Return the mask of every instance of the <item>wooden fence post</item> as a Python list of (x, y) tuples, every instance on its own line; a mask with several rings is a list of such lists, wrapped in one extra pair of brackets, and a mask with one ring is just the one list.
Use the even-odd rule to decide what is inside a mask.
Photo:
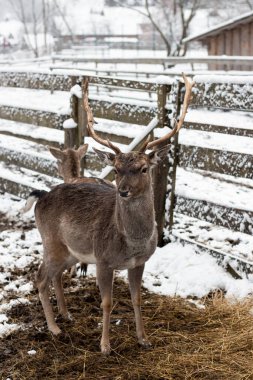
[[(83, 95), (82, 98), (78, 98), (78, 113), (77, 118), (78, 136), (79, 146), (83, 144), (85, 136), (87, 136), (87, 114), (84, 109), (83, 106)], [(86, 164), (86, 159), (84, 156), (81, 161), (81, 175), (83, 175)]]
[[(158, 246), (163, 246), (163, 231), (165, 223), (165, 206), (167, 187), (168, 164), (168, 160), (167, 158), (159, 164), (153, 171), (154, 202), (156, 216), (156, 220), (158, 233)], [(168, 113), (166, 109), (167, 96), (170, 90), (171, 86), (165, 85), (159, 85), (157, 91), (158, 113), (158, 118), (159, 122), (158, 127), (162, 128), (168, 125), (169, 121), (168, 117)], [(163, 144), (166, 145), (166, 143)]]
[[(87, 119), (85, 111), (83, 109), (83, 98), (80, 98), (73, 94), (70, 99), (71, 109), (71, 117), (74, 121), (76, 123), (76, 127), (68, 128), (64, 128), (65, 134), (64, 142), (64, 146), (69, 148), (78, 147), (84, 143), (84, 136), (86, 135)], [(84, 157), (81, 162), (81, 173), (82, 175), (84, 170), (85, 164)], [(76, 82), (76, 78), (72, 78), (72, 87), (77, 84)]]
[[(71, 95), (70, 99), (70, 103), (71, 113), (70, 115), (74, 122), (76, 123), (76, 127), (74, 127), (68, 128), (67, 125), (64, 129), (64, 147), (67, 148), (72, 148), (76, 146), (77, 147), (79, 146), (78, 129), (78, 99), (75, 95)], [(76, 80), (72, 76), (71, 81), (73, 86), (76, 84)]]
[[(176, 170), (178, 163), (179, 146), (178, 143), (178, 133), (172, 138), (172, 142), (170, 147), (168, 156), (169, 164), (168, 175), (167, 179), (166, 212), (167, 217), (166, 218), (166, 227), (167, 225), (170, 233), (172, 229), (173, 225), (173, 220), (175, 204), (175, 197), (176, 175)], [(172, 101), (176, 105), (173, 117), (176, 119), (179, 116), (182, 103), (182, 98), (183, 92), (181, 91), (184, 84), (179, 81), (172, 90), (171, 93), (174, 98)]]

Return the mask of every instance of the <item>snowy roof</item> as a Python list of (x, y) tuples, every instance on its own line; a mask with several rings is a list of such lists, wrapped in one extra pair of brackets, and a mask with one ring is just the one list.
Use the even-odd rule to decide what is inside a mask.
[(20, 34), (23, 29), (23, 27), (22, 23), (16, 20), (6, 20), (0, 22), (0, 35), (2, 35), (8, 38), (11, 34), (15, 38), (21, 37), (20, 36)]
[(224, 30), (232, 29), (234, 27), (240, 24), (242, 24), (250, 22), (253, 20), (253, 11), (252, 11), (235, 18), (233, 18), (225, 22), (219, 24), (211, 28), (204, 30), (204, 32), (192, 35), (188, 37), (183, 40), (184, 43), (189, 42), (195, 40), (201, 40), (205, 38), (210, 36), (215, 35)]

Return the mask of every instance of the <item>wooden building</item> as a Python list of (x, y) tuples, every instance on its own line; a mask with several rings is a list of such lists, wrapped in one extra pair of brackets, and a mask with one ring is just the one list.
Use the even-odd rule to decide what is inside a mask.
[[(219, 55), (234, 56), (253, 56), (253, 13), (252, 11), (235, 18), (234, 18), (207, 30), (199, 34), (190, 36), (184, 39), (184, 43), (189, 43), (194, 41), (198, 41), (207, 46), (208, 51), (208, 55), (213, 56)], [(236, 65), (230, 65), (229, 69), (240, 70), (240, 69), (249, 70), (253, 68), (245, 65), (244, 67)], [(225, 69), (224, 65), (218, 64), (210, 64), (208, 69)]]

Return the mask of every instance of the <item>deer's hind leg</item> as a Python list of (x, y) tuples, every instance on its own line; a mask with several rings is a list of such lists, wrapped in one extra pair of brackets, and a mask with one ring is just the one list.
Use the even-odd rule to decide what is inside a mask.
[(104, 265), (97, 263), (97, 278), (101, 296), (102, 300), (103, 318), (103, 327), (101, 340), (100, 344), (101, 348), (101, 352), (106, 355), (109, 355), (111, 350), (110, 345), (109, 335), (110, 319), (110, 315), (112, 307), (112, 298), (113, 276), (113, 270), (104, 267)]
[(48, 328), (54, 335), (58, 335), (61, 331), (57, 324), (56, 324), (52, 307), (49, 297), (49, 287), (52, 280), (55, 290), (59, 311), (64, 317), (68, 316), (68, 313), (65, 301), (62, 284), (62, 274), (65, 269), (70, 266), (69, 261), (69, 255), (68, 251), (65, 246), (57, 247), (49, 247), (48, 244), (43, 248), (45, 249), (43, 262), (39, 268), (37, 276), (37, 285), (39, 293), (39, 298), (40, 298), (47, 322)]

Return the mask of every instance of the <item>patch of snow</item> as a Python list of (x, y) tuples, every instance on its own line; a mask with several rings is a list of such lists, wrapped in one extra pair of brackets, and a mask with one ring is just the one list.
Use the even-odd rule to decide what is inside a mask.
[(70, 89), (70, 93), (71, 95), (75, 95), (77, 98), (82, 99), (82, 90), (80, 85), (77, 84), (75, 85)]
[(242, 185), (224, 182), (218, 179), (205, 176), (190, 170), (187, 170), (179, 167), (177, 168), (176, 191), (177, 195), (191, 199), (205, 200), (221, 206), (241, 209), (239, 210), (253, 211), (253, 189), (242, 186)]
[(221, 126), (232, 128), (245, 129), (253, 129), (253, 117), (252, 113), (245, 112), (241, 111), (236, 111), (230, 110), (229, 112), (221, 110), (210, 110), (201, 108), (203, 109), (189, 109), (187, 113), (185, 118), (185, 122), (190, 122), (194, 123)]
[[(211, 75), (198, 75), (194, 76), (193, 80), (197, 83), (211, 84), (212, 83), (222, 83), (241, 84), (247, 84), (252, 85), (253, 81), (253, 75), (251, 76), (239, 76), (221, 75), (223, 76), (210, 74)], [(247, 58), (248, 57), (243, 57), (243, 58), (246, 62)], [(250, 57), (247, 59), (252, 59), (252, 57)], [(232, 58), (236, 59), (236, 56)], [(242, 58), (242, 57), (238, 57), (238, 58)], [(226, 56), (223, 57), (226, 58)]]
[(72, 129), (77, 127), (77, 123), (75, 122), (73, 118), (70, 118), (66, 120), (63, 123), (63, 129)]
[(167, 295), (174, 296), (178, 295), (185, 298), (189, 296), (200, 298), (206, 296), (209, 292), (221, 289), (225, 291), (227, 297), (241, 299), (253, 293), (253, 284), (246, 279), (238, 280), (233, 279), (223, 268), (218, 265), (215, 259), (206, 253), (199, 253), (197, 254), (193, 246), (183, 246), (178, 243), (171, 243), (162, 248), (157, 248), (155, 253), (146, 264), (143, 284), (150, 290), (156, 292)]
[(36, 350), (30, 350), (26, 353), (28, 353), (28, 355), (35, 355), (37, 353)]

